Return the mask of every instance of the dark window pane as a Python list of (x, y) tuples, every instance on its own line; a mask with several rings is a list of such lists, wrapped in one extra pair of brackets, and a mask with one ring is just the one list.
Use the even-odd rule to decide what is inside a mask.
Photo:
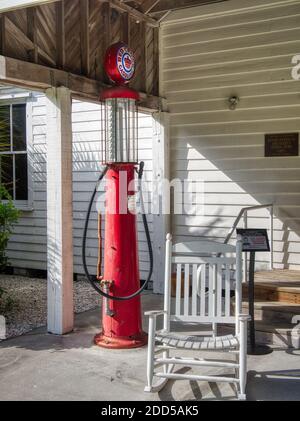
[(1, 155), (0, 159), (1, 167), (1, 184), (5, 186), (12, 198), (13, 198), (13, 156), (11, 155)]
[(13, 105), (13, 116), (12, 114), (13, 120), (13, 150), (16, 151), (26, 151), (26, 104), (15, 104), (17, 105)]
[(0, 109), (0, 152), (6, 151), (10, 151), (11, 150), (10, 137), (10, 106), (1, 106)]
[(15, 155), (15, 164), (16, 186), (16, 200), (28, 200), (28, 172), (27, 155), (23, 154), (21, 155)]

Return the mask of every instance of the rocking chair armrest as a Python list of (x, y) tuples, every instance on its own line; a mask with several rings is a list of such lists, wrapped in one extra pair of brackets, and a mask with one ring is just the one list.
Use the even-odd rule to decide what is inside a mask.
[(239, 314), (238, 318), (241, 323), (242, 321), (242, 323), (251, 321), (251, 316), (248, 314)]
[(148, 311), (144, 313), (146, 315), (144, 316), (155, 318), (159, 316), (163, 316), (167, 314), (167, 312), (163, 310), (158, 310), (156, 311)]

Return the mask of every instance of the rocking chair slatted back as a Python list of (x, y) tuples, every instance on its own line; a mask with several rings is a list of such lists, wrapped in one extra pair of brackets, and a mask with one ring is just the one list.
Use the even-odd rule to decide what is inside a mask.
[[(164, 311), (156, 311), (148, 312), (149, 320), (149, 336), (147, 370), (147, 383), (145, 391), (156, 393), (163, 389), (169, 380), (185, 380), (194, 381), (225, 382), (238, 384), (237, 392), (240, 400), (246, 400), (247, 362), (247, 324), (250, 316), (241, 314), (242, 288), (242, 238), (238, 238), (236, 247), (210, 241), (198, 241), (190, 243), (172, 245), (172, 235), (168, 234), (166, 245), (165, 300)], [(208, 374), (204, 375), (175, 372), (175, 367), (183, 365), (189, 367), (221, 367), (233, 369), (235, 374), (231, 377), (212, 376)], [(212, 325), (212, 332), (207, 332), (203, 335), (189, 333), (189, 327), (181, 326), (187, 332), (183, 335), (170, 330), (172, 320), (187, 323)], [(220, 359), (215, 353), (212, 359), (206, 355), (204, 359), (198, 358), (179, 357), (178, 353), (185, 350), (198, 352), (227, 352), (234, 353), (235, 361)], [(223, 323), (233, 323), (236, 327), (236, 334), (218, 336), (217, 325)], [(157, 329), (157, 318), (164, 315), (164, 330)], [(235, 306), (231, 306), (232, 292), (235, 296)], [(171, 351), (176, 351), (176, 356), (171, 355)], [(175, 270), (177, 276), (172, 276)], [(176, 281), (176, 285), (171, 284)]]
[[(165, 329), (168, 329), (170, 321), (217, 324), (226, 323), (236, 323), (238, 329), (237, 317), (241, 312), (242, 292), (242, 244), (239, 238), (236, 247), (219, 243), (206, 241), (197, 241), (190, 243), (172, 245), (171, 236), (167, 241), (167, 246), (169, 261), (166, 266), (169, 267), (165, 284), (166, 288), (165, 293), (169, 295), (165, 302)], [(171, 275), (176, 270), (176, 288), (176, 295), (175, 300), (171, 300)], [(235, 295), (235, 306), (231, 305), (232, 294)]]

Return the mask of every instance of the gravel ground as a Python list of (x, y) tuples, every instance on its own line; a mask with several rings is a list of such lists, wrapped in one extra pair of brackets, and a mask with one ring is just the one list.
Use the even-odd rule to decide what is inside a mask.
[[(0, 287), (6, 290), (9, 296), (13, 301), (12, 310), (3, 315), (6, 317), (7, 338), (10, 338), (22, 335), (36, 328), (45, 326), (47, 322), (47, 281), (43, 279), (39, 279), (16, 276), (0, 275)], [(96, 308), (100, 305), (100, 297), (96, 294), (88, 283), (84, 281), (79, 281), (74, 283), (75, 313), (81, 313)]]

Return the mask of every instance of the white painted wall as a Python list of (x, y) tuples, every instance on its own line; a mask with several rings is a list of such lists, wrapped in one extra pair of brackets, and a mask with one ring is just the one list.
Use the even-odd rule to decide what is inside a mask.
[[(32, 211), (23, 212), (19, 222), (15, 229), (8, 247), (8, 256), (13, 267), (46, 270), (46, 227), (47, 219), (46, 186), (46, 154), (47, 150), (46, 137), (46, 104), (45, 95), (34, 93), (32, 100), (28, 102), (28, 114), (29, 134), (28, 138), (29, 160), (32, 167)], [(81, 251), (82, 237), (85, 218), (89, 200), (99, 174), (101, 154), (101, 113), (100, 106), (96, 104), (73, 101), (72, 115), (73, 123), (73, 189), (74, 223), (74, 273), (83, 274)], [(152, 152), (153, 120), (151, 114), (139, 113), (139, 134), (140, 138), (139, 153), (139, 160), (145, 160), (145, 179), (149, 181), (149, 189), (151, 189), (152, 173)], [(97, 216), (96, 207), (91, 217), (87, 245), (88, 249), (87, 253), (90, 272), (95, 274), (96, 270), (98, 250), (97, 229)], [(138, 225), (139, 234), (140, 264), (141, 278), (145, 279), (148, 273), (149, 265), (146, 239), (140, 219)], [(4, 88), (0, 94), (0, 99), (7, 100), (21, 91), (16, 89), (10, 90)], [(151, 235), (153, 231), (153, 218), (151, 214), (148, 218)], [(104, 191), (104, 184), (100, 190)]]
[[(225, 2), (173, 12), (162, 24), (161, 35), (161, 94), (167, 98), (167, 105), (170, 112), (171, 176), (205, 181), (205, 213), (203, 217), (180, 215), (173, 217), (172, 224), (176, 239), (184, 240), (196, 236), (202, 236), (223, 240), (242, 206), (270, 203), (275, 203), (275, 267), (282, 268), (300, 269), (300, 157), (264, 158), (264, 133), (300, 132), (300, 82), (291, 78), (292, 57), (300, 51), (300, 1), (281, 0), (230, 0)], [(267, 211), (255, 211), (249, 227), (268, 227)], [(227, 101), (232, 94), (241, 98), (236, 111), (229, 110)], [(266, 267), (267, 256), (261, 253), (258, 257), (262, 267)]]

